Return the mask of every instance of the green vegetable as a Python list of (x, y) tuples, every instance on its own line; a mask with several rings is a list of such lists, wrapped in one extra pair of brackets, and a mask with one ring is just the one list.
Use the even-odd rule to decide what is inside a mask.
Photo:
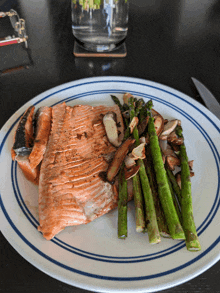
[(168, 177), (171, 182), (173, 189), (178, 199), (180, 205), (181, 207), (181, 200), (182, 202), (181, 195), (181, 190), (176, 180), (176, 178), (172, 171), (167, 168), (166, 170), (167, 172)]
[(111, 96), (111, 97), (115, 104), (119, 106), (120, 111), (123, 112), (124, 110), (123, 111), (123, 106), (120, 101), (116, 96), (112, 95)]
[[(189, 251), (197, 251), (201, 250), (201, 246), (197, 235), (196, 227), (194, 222), (193, 211), (191, 191), (190, 169), (189, 168), (188, 162), (188, 158), (185, 144), (180, 145), (181, 170), (181, 192), (182, 202), (181, 200), (182, 219), (183, 227), (185, 232), (186, 238), (186, 246)], [(176, 129), (176, 133), (178, 136), (183, 138), (182, 130), (182, 126), (177, 126)]]
[(150, 117), (148, 124), (148, 131), (150, 143), (151, 152), (157, 181), (159, 195), (161, 204), (163, 209), (170, 234), (173, 239), (185, 239), (184, 232), (179, 220), (173, 201), (172, 195), (170, 191), (169, 185), (165, 168), (164, 167), (162, 156), (160, 148), (159, 143), (154, 124), (154, 118), (152, 117), (150, 109), (152, 108), (152, 101), (148, 101), (148, 109), (149, 109), (148, 113)]
[(165, 218), (164, 213), (161, 206), (158, 193), (155, 173), (153, 168), (153, 164), (152, 160), (149, 145), (146, 150), (146, 160), (144, 161), (145, 165), (145, 168), (148, 176), (151, 189), (154, 202), (155, 209), (157, 218), (158, 228), (161, 236), (166, 237), (170, 237), (169, 231), (167, 226)]
[(133, 190), (135, 207), (135, 211), (136, 227), (136, 231), (139, 232), (143, 232), (145, 227), (145, 220), (144, 211), (142, 194), (141, 187), (140, 183), (139, 174), (137, 174), (133, 177), (132, 178), (133, 186)]
[[(138, 159), (137, 165), (140, 166), (139, 172), (144, 199), (145, 207), (145, 212), (146, 222), (149, 240), (150, 243), (158, 243), (161, 241), (158, 226), (154, 202), (150, 185), (146, 172), (144, 163), (142, 159)], [(143, 105), (144, 104), (142, 100), (135, 102), (135, 98), (131, 97), (128, 102), (130, 110), (130, 118), (131, 120), (136, 116), (139, 114), (140, 110)], [(133, 131), (133, 135), (136, 141), (136, 146), (140, 145), (140, 141), (137, 127), (135, 127)]]
[(169, 178), (168, 174), (167, 173), (167, 178), (169, 185), (171, 193), (173, 200), (173, 201), (177, 214), (180, 221), (181, 224), (182, 222), (182, 218), (180, 209), (179, 202), (178, 202), (174, 192), (172, 184)]
[(127, 182), (125, 178), (124, 171), (124, 163), (119, 174), (119, 191), (118, 210), (118, 238), (123, 239), (125, 239), (127, 236), (127, 203), (128, 199), (127, 186)]

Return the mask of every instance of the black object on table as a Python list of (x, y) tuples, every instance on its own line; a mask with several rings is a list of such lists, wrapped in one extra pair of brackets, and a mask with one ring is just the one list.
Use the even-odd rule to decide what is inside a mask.
[[(12, 1), (13, 7), (26, 22), (26, 26), (28, 37), (28, 43), (33, 66), (26, 70), (11, 71), (0, 76), (0, 104), (1, 108), (0, 127), (25, 103), (37, 95), (55, 86), (71, 81), (94, 76), (127, 76), (141, 78), (158, 82), (176, 89), (203, 103), (191, 81), (191, 76), (196, 77), (206, 85), (220, 102), (220, 53), (219, 49), (220, 37), (220, 2), (216, 0), (193, 1), (143, 0), (130, 0), (129, 25), (128, 36), (126, 40), (127, 54), (126, 58), (76, 58), (73, 54), (74, 39), (72, 35), (71, 24), (70, 0), (52, 1), (48, 0), (36, 1)], [(41, 292), (87, 292), (85, 290), (67, 285), (48, 276), (30, 264), (17, 253), (0, 233), (1, 260), (0, 292), (9, 293), (26, 292), (30, 293)], [(220, 261), (208, 270), (194, 279), (177, 287), (165, 290), (164, 292), (220, 292), (219, 285)], [(0, 3), (0, 10), (4, 9), (4, 5)]]

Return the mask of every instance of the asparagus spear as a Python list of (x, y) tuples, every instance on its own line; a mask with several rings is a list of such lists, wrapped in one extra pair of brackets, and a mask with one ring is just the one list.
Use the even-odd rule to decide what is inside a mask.
[[(145, 206), (145, 212), (149, 242), (153, 244), (154, 243), (158, 243), (161, 241), (158, 226), (156, 214), (153, 197), (148, 178), (146, 172), (144, 163), (142, 159), (138, 159), (137, 163), (140, 167), (139, 171), (144, 198)], [(139, 100), (137, 103), (137, 106), (135, 110), (135, 101), (133, 97), (131, 97), (128, 102), (130, 109), (130, 118), (131, 120), (138, 114), (140, 110), (143, 105), (143, 101)], [(140, 143), (137, 127), (135, 127), (133, 131), (133, 134), (136, 141), (136, 142), (137, 147)]]
[(124, 169), (124, 163), (119, 174), (119, 192), (118, 211), (118, 238), (123, 239), (125, 239), (127, 236), (127, 203), (128, 199), (127, 186), (127, 181), (125, 180)]
[[(189, 251), (197, 251), (201, 250), (201, 246), (197, 235), (195, 223), (194, 224), (193, 210), (192, 201), (191, 190), (190, 171), (188, 163), (188, 158), (186, 150), (185, 144), (180, 145), (181, 170), (181, 194), (182, 200), (181, 204), (182, 214), (183, 227), (185, 232), (186, 238), (186, 246)], [(176, 127), (176, 132), (178, 136), (184, 138), (182, 133), (182, 129), (181, 125)]]
[(142, 194), (140, 181), (139, 174), (137, 174), (132, 178), (133, 186), (133, 190), (135, 207), (135, 211), (136, 227), (136, 231), (139, 232), (143, 232), (145, 227), (145, 220), (144, 211)]
[[(136, 230), (137, 232), (141, 232), (144, 231), (145, 227), (145, 220), (144, 211), (142, 194), (139, 176), (137, 173), (132, 179), (133, 185), (133, 190), (135, 206), (135, 212), (136, 226)], [(125, 104), (123, 105), (122, 106), (118, 98), (112, 95), (111, 96), (113, 100), (119, 107), (122, 113), (125, 110), (124, 107)], [(124, 135), (124, 142), (130, 135), (130, 129), (128, 124)]]
[(153, 164), (149, 147), (147, 147), (146, 150), (146, 160), (144, 160), (145, 166), (146, 171), (148, 176), (151, 189), (154, 202), (157, 219), (159, 232), (160, 232), (161, 236), (166, 237), (170, 237), (169, 231), (167, 226), (165, 218), (160, 202), (158, 195), (156, 180), (155, 174), (153, 168), (152, 169)]
[(169, 178), (168, 174), (167, 173), (167, 178), (171, 193), (173, 200), (174, 205), (179, 219), (180, 221), (180, 223), (182, 223), (182, 219), (180, 207), (174, 192), (172, 184)]
[(112, 95), (111, 96), (112, 100), (114, 101), (116, 105), (118, 105), (121, 112), (123, 112), (124, 111), (123, 106), (120, 101), (116, 96)]
[[(124, 107), (121, 103), (120, 101), (116, 96), (112, 95), (111, 96), (111, 97), (115, 104), (118, 105), (119, 108), (122, 114), (125, 110)], [(125, 134), (126, 132), (126, 138), (128, 138), (130, 134), (129, 128), (128, 127), (129, 123), (127, 119), (123, 117), (124, 124), (125, 124), (127, 128)]]
[(181, 190), (176, 180), (176, 178), (172, 171), (167, 168), (166, 169), (168, 177), (172, 184), (173, 189), (175, 193), (177, 196), (180, 206), (181, 206), (181, 200), (182, 202), (181, 195)]
[(153, 105), (152, 101), (149, 101), (147, 105), (149, 110), (148, 113), (150, 117), (148, 123), (148, 131), (149, 135), (151, 152), (158, 185), (158, 190), (161, 203), (166, 219), (170, 234), (173, 239), (185, 239), (184, 231), (183, 230), (178, 217), (173, 201), (168, 182), (167, 177), (166, 171), (164, 167), (162, 156), (157, 135), (154, 124), (154, 118), (152, 117), (150, 109), (151, 109)]

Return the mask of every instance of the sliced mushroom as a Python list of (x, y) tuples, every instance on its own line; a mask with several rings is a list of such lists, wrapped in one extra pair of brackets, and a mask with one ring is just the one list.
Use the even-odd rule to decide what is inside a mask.
[(161, 116), (163, 119), (163, 116), (158, 112), (154, 109), (151, 109), (151, 112), (153, 117), (157, 116)]
[(169, 147), (162, 153), (166, 156), (171, 156), (176, 158), (177, 157), (174, 151), (171, 147)]
[(174, 170), (176, 166), (180, 166), (180, 162), (181, 163), (179, 158), (172, 156), (167, 156), (166, 158), (166, 162), (169, 169), (173, 171), (174, 171)]
[(174, 151), (177, 156), (179, 156), (180, 152), (180, 146), (175, 144), (171, 144)]
[(107, 112), (103, 118), (103, 123), (105, 127), (106, 132), (109, 142), (113, 144), (114, 146), (118, 147), (122, 144), (121, 143), (119, 140), (117, 124), (116, 115), (114, 112)]
[(194, 172), (190, 172), (190, 177), (194, 177), (195, 175), (195, 173)]
[(126, 168), (130, 168), (136, 164), (135, 160), (134, 160), (133, 156), (131, 156), (127, 155), (125, 158), (124, 162), (126, 167)]
[(125, 179), (128, 180), (133, 177), (137, 174), (140, 168), (140, 166), (135, 165), (128, 169), (126, 168), (124, 168)]
[(141, 143), (141, 144), (132, 150), (132, 154), (134, 158), (139, 159), (144, 159), (145, 157), (145, 143)]
[(133, 133), (134, 128), (138, 125), (139, 120), (138, 117), (133, 117), (133, 118), (130, 124), (129, 123), (130, 133)]
[(146, 137), (142, 136), (141, 138), (140, 136), (140, 143), (142, 143), (146, 144)]
[(128, 155), (129, 157), (135, 160), (139, 159), (135, 157), (134, 157), (132, 153), (132, 152), (135, 147), (135, 146), (134, 144), (131, 148), (130, 146), (130, 151), (131, 151)]
[(159, 143), (162, 153), (164, 153), (164, 150), (165, 152), (168, 146), (167, 140), (161, 140), (160, 138)]
[(162, 135), (164, 136), (160, 135), (159, 139), (163, 141), (168, 139), (168, 136), (166, 136)]
[(125, 93), (123, 96), (123, 100), (125, 104), (128, 104), (128, 101), (130, 97), (131, 97), (133, 96), (129, 93)]
[(108, 170), (107, 171), (107, 180), (111, 183), (117, 174), (126, 156), (129, 151), (129, 148), (134, 144), (135, 140), (136, 139), (128, 138), (117, 150), (113, 159), (109, 166)]
[(159, 140), (159, 144), (162, 152), (163, 154), (163, 155), (167, 156), (171, 156), (176, 157), (176, 155), (174, 151), (171, 146), (167, 143), (167, 140)]
[(174, 132), (176, 131), (172, 131), (167, 137), (168, 141), (172, 143), (173, 141), (178, 139), (178, 137), (176, 133)]
[(174, 131), (170, 133), (167, 138), (168, 142), (169, 142), (173, 145), (179, 145), (183, 144), (184, 140), (182, 137), (178, 137), (176, 133), (174, 132), (176, 131)]
[(142, 120), (138, 125), (137, 127), (138, 129), (139, 136), (143, 134), (147, 126), (149, 120), (149, 116), (148, 116)]
[(164, 127), (164, 128), (161, 134), (162, 136), (167, 135), (168, 135), (172, 132), (173, 132), (176, 127), (178, 123), (178, 120), (170, 120), (172, 121), (167, 121), (169, 122), (165, 124)]
[(189, 161), (188, 163), (190, 170), (193, 170), (193, 166), (194, 160)]
[(155, 128), (157, 136), (161, 136), (160, 135), (163, 130), (164, 126), (164, 122), (162, 116), (157, 116), (157, 115), (153, 118), (155, 118), (154, 123)]

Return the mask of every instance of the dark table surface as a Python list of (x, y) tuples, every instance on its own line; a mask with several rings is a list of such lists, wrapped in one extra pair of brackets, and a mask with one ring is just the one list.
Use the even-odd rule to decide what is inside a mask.
[[(193, 1), (177, 0), (173, 1), (165, 0), (130, 0), (129, 23), (129, 32), (126, 40), (127, 52), (127, 57), (119, 59), (103, 58), (74, 58), (73, 49), (74, 40), (71, 29), (70, 0), (60, 0), (56, 1), (48, 0), (34, 1), (24, 0), (16, 1), (2, 0), (0, 4), (0, 11), (6, 11), (13, 8), (19, 12), (20, 16), (26, 20), (29, 49), (29, 55), (23, 55), (19, 48), (11, 46), (0, 48), (0, 64), (2, 72), (0, 76), (0, 104), (1, 108), (0, 127), (9, 119), (11, 115), (25, 103), (37, 95), (57, 85), (87, 77), (100, 76), (125, 76), (136, 77), (158, 82), (167, 85), (184, 93), (202, 103), (191, 81), (192, 76), (196, 77), (212, 90), (213, 94), (220, 100), (220, 0), (205, 0)], [(31, 293), (42, 292), (85, 292), (85, 290), (76, 288), (56, 280), (37, 269), (19, 255), (1, 233), (0, 238), (1, 256), (0, 271), (0, 292), (9, 293), (26, 292)], [(194, 279), (177, 287), (166, 290), (163, 292), (220, 292), (219, 285), (220, 261), (207, 271)], [(3, 71), (8, 68), (20, 65), (20, 56), (24, 64), (29, 64), (29, 69), (10, 71)], [(0, 27), (0, 37), (8, 32), (7, 23)], [(11, 56), (15, 56), (13, 62)]]

